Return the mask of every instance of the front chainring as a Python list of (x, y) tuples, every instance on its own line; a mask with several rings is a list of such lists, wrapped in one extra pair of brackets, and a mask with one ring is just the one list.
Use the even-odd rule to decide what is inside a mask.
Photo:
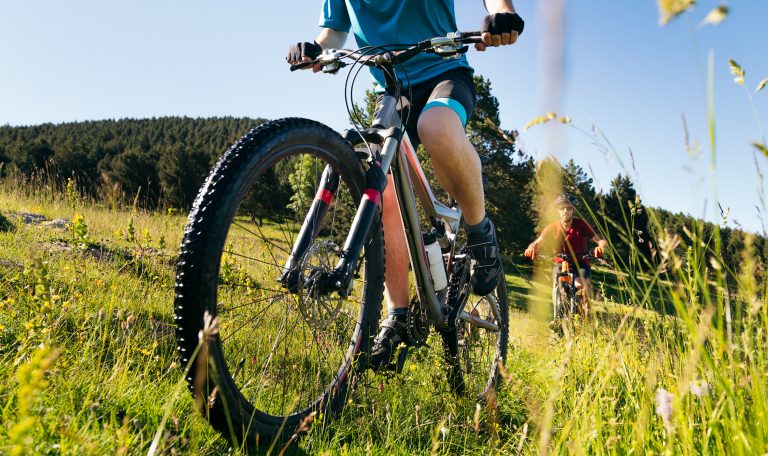
[(455, 328), (458, 318), (466, 303), (470, 292), (470, 260), (467, 254), (460, 254), (455, 256), (450, 273), (449, 286), (446, 298), (446, 304), (448, 315), (448, 328)]
[(408, 345), (417, 347), (425, 345), (429, 332), (429, 325), (427, 317), (423, 308), (420, 304), (418, 297), (414, 297), (409, 304), (409, 309), (407, 317), (406, 326), (408, 339)]

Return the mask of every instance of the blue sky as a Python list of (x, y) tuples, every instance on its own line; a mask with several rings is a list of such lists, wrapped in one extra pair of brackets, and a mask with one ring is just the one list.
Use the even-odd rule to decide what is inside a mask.
[[(732, 57), (747, 70), (747, 86), (750, 91), (768, 74), (768, 38), (763, 31), (768, 18), (768, 2), (761, 0), (731, 2), (731, 15), (721, 25), (698, 27), (699, 22), (718, 2), (701, 0), (695, 9), (665, 27), (659, 27), (655, 0), (591, 1), (567, 2), (565, 16), (564, 92), (557, 112), (572, 117), (575, 126), (589, 132), (595, 124), (611, 142), (618, 155), (606, 154), (588, 135), (566, 126), (539, 126), (523, 132), (523, 126), (546, 111), (545, 29), (542, 12), (551, 2), (516, 1), (515, 6), (526, 21), (526, 30), (517, 45), (468, 55), (477, 72), (489, 78), (501, 107), (502, 127), (520, 130), (519, 146), (538, 160), (551, 153), (563, 161), (574, 158), (604, 190), (619, 172), (633, 174), (645, 203), (712, 219), (712, 189), (709, 168), (711, 154), (706, 119), (706, 62), (710, 50), (714, 56), (716, 125), (717, 193), (721, 205), (730, 209), (728, 225), (763, 230), (756, 209), (759, 185), (751, 143), (762, 138), (744, 88), (733, 83), (727, 61)], [(268, 1), (138, 1), (118, 3), (89, 0), (5, 2), (0, 19), (0, 124), (20, 125), (111, 118), (181, 115), (193, 116), (310, 117), (340, 129), (348, 125), (343, 100), (344, 77), (288, 72), (283, 59), (288, 43), (315, 38), (320, 0)], [(485, 13), (481, 0), (457, 0), (457, 20), (460, 29), (477, 29)], [(692, 143), (701, 144), (701, 156), (691, 158), (685, 148), (681, 116), (685, 115)], [(758, 114), (768, 128), (768, 92), (768, 88), (753, 97)], [(768, 172), (768, 160), (761, 156), (756, 161)]]

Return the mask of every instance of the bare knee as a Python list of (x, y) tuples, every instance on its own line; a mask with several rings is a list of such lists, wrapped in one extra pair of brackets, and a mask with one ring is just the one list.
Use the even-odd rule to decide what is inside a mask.
[(575, 283), (576, 288), (580, 289), (584, 288), (585, 289), (589, 289), (591, 285), (590, 279), (587, 278), (577, 277), (576, 276)]
[(419, 137), (421, 141), (429, 151), (437, 150), (444, 151), (450, 151), (459, 148), (461, 141), (466, 141), (464, 134), (464, 128), (458, 116), (453, 110), (443, 107), (433, 107), (423, 112), (419, 119), (417, 126)]

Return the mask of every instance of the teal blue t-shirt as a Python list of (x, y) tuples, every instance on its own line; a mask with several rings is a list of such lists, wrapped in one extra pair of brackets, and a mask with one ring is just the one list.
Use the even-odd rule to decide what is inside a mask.
[[(414, 44), (419, 41), (457, 31), (453, 0), (324, 0), (319, 23), (321, 27), (347, 32), (352, 31), (359, 47), (389, 44)], [(407, 76), (407, 80), (399, 68), (395, 68), (404, 85), (416, 85), (454, 68), (470, 67), (464, 54), (458, 59), (445, 59), (433, 54), (420, 54), (404, 64)], [(370, 69), (379, 89), (384, 85), (383, 74), (377, 69)]]

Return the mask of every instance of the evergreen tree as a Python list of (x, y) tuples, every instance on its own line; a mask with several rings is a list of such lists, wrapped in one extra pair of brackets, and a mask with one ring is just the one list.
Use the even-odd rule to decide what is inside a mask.
[(6, 153), (6, 148), (0, 144), (0, 178), (6, 175), (8, 165), (11, 163), (11, 159)]
[(9, 149), (9, 157), (15, 169), (25, 175), (30, 175), (34, 173), (44, 172), (47, 165), (47, 161), (54, 153), (53, 149), (45, 139), (36, 139), (32, 141), (19, 143)]
[(97, 159), (99, 150), (97, 148), (97, 153), (89, 153), (87, 146), (81, 144), (77, 144), (73, 141), (67, 141), (56, 149), (53, 155), (52, 160), (57, 176), (62, 180), (69, 178), (75, 179), (78, 183), (78, 187), (87, 193), (92, 193), (95, 189), (98, 182), (98, 161)]
[(562, 181), (563, 191), (573, 197), (578, 202), (578, 216), (594, 224), (594, 214), (596, 214), (598, 207), (593, 181), (580, 166), (576, 164), (574, 160), (570, 159), (562, 169)]
[(123, 197), (125, 202), (137, 200), (144, 205), (151, 207), (158, 199), (160, 193), (159, 180), (157, 173), (157, 159), (150, 154), (146, 153), (138, 146), (132, 146), (109, 161), (103, 170), (109, 181), (117, 185)]
[(477, 95), (475, 111), (467, 126), (467, 136), (479, 154), (489, 157), (490, 161), (484, 168), (484, 173), (488, 178), (486, 197), (486, 210), (496, 225), (500, 248), (512, 258), (513, 252), (522, 251), (534, 237), (534, 215), (531, 211), (533, 200), (530, 185), (535, 169), (533, 160), (517, 150), (515, 146), (516, 131), (505, 130), (500, 127), (498, 99), (492, 94), (490, 81), (480, 76), (474, 76), (474, 84)]
[[(27, 176), (44, 171), (56, 182), (64, 182), (68, 178), (76, 178), (78, 189), (91, 196), (108, 196), (117, 205), (116, 197), (122, 188), (126, 196), (126, 202), (132, 202), (132, 193), (142, 187), (142, 204), (152, 207), (164, 204), (187, 205), (196, 190), (191, 190), (200, 180), (198, 175), (208, 173), (199, 169), (216, 160), (224, 150), (240, 136), (263, 121), (259, 119), (218, 118), (202, 119), (168, 117), (156, 119), (134, 119), (91, 121), (59, 124), (47, 124), (25, 127), (0, 126), (0, 177), (8, 168)], [(174, 146), (190, 151), (188, 169), (173, 169)], [(154, 163), (154, 172), (151, 176), (136, 172), (119, 173), (114, 170), (127, 165), (132, 161), (142, 165), (146, 172), (148, 162)], [(173, 174), (177, 179), (171, 198), (166, 195), (158, 175), (158, 169), (165, 170), (163, 185), (169, 187)], [(117, 158), (130, 149), (130, 155)], [(166, 153), (170, 153), (172, 157), (162, 160)], [(185, 183), (189, 177), (193, 182)]]
[[(131, 203), (138, 193), (142, 205), (153, 207), (170, 204), (187, 208), (212, 163), (240, 136), (263, 121), (259, 119), (220, 118), (202, 119), (168, 117), (155, 119), (132, 119), (93, 121), (20, 127), (0, 126), (0, 177), (12, 170), (27, 177), (43, 172), (55, 181), (62, 182), (71, 177), (77, 180), (78, 191), (107, 198), (111, 204)], [(591, 179), (576, 162), (570, 161), (562, 166), (553, 159), (542, 160), (534, 166), (533, 160), (517, 151), (514, 144), (515, 132), (499, 129), (499, 103), (492, 94), (490, 81), (476, 76), (477, 108), (467, 128), (468, 136), (479, 152), (491, 159), (484, 171), (488, 177), (487, 210), (498, 226), (500, 246), (507, 253), (520, 251), (534, 236), (534, 228), (552, 220), (557, 214), (549, 213), (552, 201), (541, 201), (542, 189), (561, 185), (581, 202), (579, 213), (610, 239), (623, 261), (627, 261), (635, 250), (639, 260), (650, 256), (652, 239), (660, 237), (659, 228), (682, 238), (677, 254), (684, 254), (684, 247), (695, 241), (686, 233), (692, 233), (708, 242), (713, 242), (714, 226), (686, 214), (674, 213), (657, 208), (653, 210), (661, 228), (655, 227), (653, 235), (649, 233), (647, 211), (640, 202), (629, 178), (618, 175), (607, 194), (596, 194)], [(263, 178), (257, 187), (246, 199), (242, 212), (256, 218), (266, 216), (279, 221), (290, 215), (291, 175), (297, 171), (294, 163)], [(746, 236), (743, 230), (725, 227), (720, 230), (723, 262), (732, 270), (739, 271)], [(768, 240), (759, 235), (753, 242), (753, 250), (759, 257), (757, 274), (763, 274), (768, 253)], [(368, 122), (373, 112), (376, 95), (368, 91), (363, 111), (363, 122)], [(435, 190), (439, 188), (432, 173), (431, 160), (420, 150), (424, 170)], [(590, 209), (596, 209), (596, 220), (589, 220)]]
[(244, 198), (239, 211), (244, 215), (248, 216), (261, 226), (265, 218), (275, 221), (281, 221), (292, 214), (290, 207), (293, 191), (291, 187), (288, 173), (284, 176), (280, 176), (278, 171), (271, 167), (267, 172), (262, 175)]
[(185, 209), (190, 208), (198, 191), (204, 180), (210, 168), (208, 157), (203, 153), (189, 150), (181, 144), (177, 143), (169, 148), (162, 154), (158, 164), (158, 173), (163, 194), (168, 204)]
[(650, 258), (650, 237), (647, 212), (638, 195), (630, 178), (620, 174), (611, 181), (611, 187), (609, 193), (603, 198), (601, 215), (603, 216), (603, 232), (607, 234), (610, 243), (618, 259), (625, 265), (644, 268), (648, 266)]

